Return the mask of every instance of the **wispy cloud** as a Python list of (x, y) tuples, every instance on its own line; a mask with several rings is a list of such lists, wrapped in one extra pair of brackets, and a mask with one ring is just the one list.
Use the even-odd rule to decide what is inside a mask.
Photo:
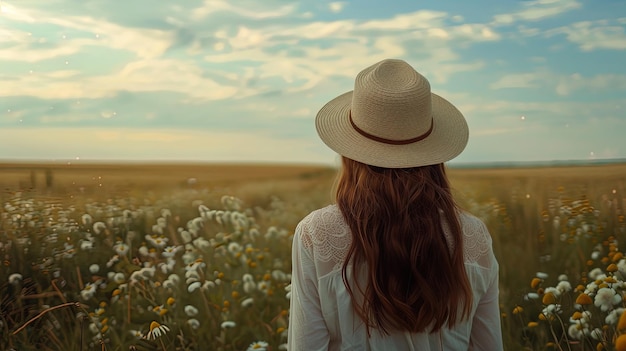
[(599, 49), (620, 50), (626, 50), (626, 17), (613, 20), (602, 20), (577, 22), (569, 25), (556, 28), (546, 32), (546, 36), (552, 36), (564, 34), (567, 40), (577, 45), (583, 51), (590, 51)]
[(294, 12), (295, 6), (291, 4), (279, 6), (268, 10), (266, 6), (259, 6), (257, 2), (248, 1), (242, 2), (237, 2), (238, 6), (234, 5), (232, 1), (216, 0), (205, 0), (201, 6), (196, 8), (191, 11), (192, 18), (195, 20), (201, 20), (212, 14), (220, 12), (230, 12), (240, 16), (253, 19), (269, 19), (283, 17), (291, 14)]
[(560, 96), (566, 96), (576, 91), (585, 91), (586, 94), (593, 94), (608, 90), (613, 91), (622, 91), (626, 92), (626, 75), (605, 74), (601, 74), (590, 76), (585, 76), (579, 73), (574, 73), (565, 75), (552, 72), (543, 69), (535, 72), (519, 73), (507, 74), (501, 77), (496, 81), (490, 84), (490, 89), (523, 88), (528, 88), (549, 87)]
[(498, 25), (509, 25), (521, 21), (539, 21), (547, 18), (554, 17), (573, 10), (579, 9), (583, 6), (581, 2), (574, 0), (534, 0), (528, 1), (520, 2), (522, 7), (517, 11), (509, 13), (504, 13), (493, 16), (493, 24)]
[(495, 82), (491, 83), (490, 86), (491, 89), (516, 88), (530, 88), (535, 87), (544, 79), (537, 73), (518, 73), (514, 74), (507, 74), (503, 76)]

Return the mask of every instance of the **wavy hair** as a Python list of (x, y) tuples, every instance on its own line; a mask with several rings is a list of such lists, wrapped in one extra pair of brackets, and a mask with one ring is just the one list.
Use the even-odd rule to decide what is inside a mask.
[[(342, 275), (356, 312), (365, 323), (369, 335), (372, 327), (387, 335), (392, 330), (415, 332), (436, 332), (444, 326), (453, 327), (458, 321), (469, 317), (472, 306), (472, 290), (464, 267), (463, 248), (463, 236), (456, 207), (443, 164), (411, 168), (394, 169), (373, 167), (342, 156), (342, 168), (336, 184), (336, 202), (351, 230), (353, 240), (342, 268)], [(453, 244), (449, 247), (442, 228), (442, 222), (447, 223)], [(355, 279), (348, 279), (349, 269)]]

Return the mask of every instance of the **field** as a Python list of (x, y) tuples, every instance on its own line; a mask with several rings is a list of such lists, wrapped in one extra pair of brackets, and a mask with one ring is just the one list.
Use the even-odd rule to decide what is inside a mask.
[[(285, 347), (289, 305), (290, 237), (297, 222), (310, 211), (330, 203), (335, 170), (318, 166), (267, 165), (109, 164), (37, 164), (16, 163), (0, 165), (0, 254), (3, 260), (0, 272), (0, 349), (37, 350), (200, 350), (278, 350)], [(500, 269), (501, 313), (506, 350), (581, 349), (615, 349), (615, 338), (621, 333), (616, 324), (622, 312), (626, 262), (623, 258), (626, 164), (585, 167), (482, 169), (449, 168), (449, 175), (460, 205), (485, 221), (492, 235)]]

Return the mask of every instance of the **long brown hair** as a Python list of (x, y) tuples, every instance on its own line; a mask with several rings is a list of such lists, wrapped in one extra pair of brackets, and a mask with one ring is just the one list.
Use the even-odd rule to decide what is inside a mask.
[[(336, 202), (351, 230), (353, 239), (342, 269), (343, 280), (353, 301), (355, 311), (365, 323), (369, 334), (372, 327), (387, 335), (392, 330), (415, 332), (436, 332), (444, 326), (453, 327), (459, 320), (469, 317), (472, 304), (472, 290), (464, 267), (463, 248), (463, 236), (457, 212), (443, 164), (412, 168), (394, 169), (373, 167), (342, 156), (342, 169), (336, 185)], [(447, 222), (454, 245), (450, 248), (443, 234), (442, 222)], [(348, 276), (349, 265), (354, 278), (351, 283)], [(364, 281), (359, 282), (358, 276), (362, 276)]]

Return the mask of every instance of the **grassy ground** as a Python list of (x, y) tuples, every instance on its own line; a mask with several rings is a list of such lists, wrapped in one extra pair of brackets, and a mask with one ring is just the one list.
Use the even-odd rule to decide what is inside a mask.
[[(506, 350), (514, 350), (537, 346), (529, 341), (525, 332), (525, 321), (519, 322), (511, 319), (511, 310), (522, 302), (529, 289), (529, 282), (537, 271), (547, 272), (553, 277), (561, 273), (568, 274), (574, 286), (587, 272), (586, 260), (595, 243), (602, 243), (609, 236), (624, 237), (623, 210), (626, 205), (626, 165), (603, 165), (590, 167), (510, 168), (479, 169), (449, 168), (449, 175), (461, 206), (482, 218), (486, 223), (494, 240), (494, 251), (500, 263), (501, 301)], [(143, 198), (156, 198), (190, 189), (210, 189), (217, 199), (222, 195), (232, 195), (241, 199), (250, 206), (269, 207), (275, 197), (281, 198), (280, 220), (276, 219), (277, 224), (290, 231), (307, 212), (331, 202), (331, 189), (336, 171), (322, 166), (300, 165), (204, 165), (170, 164), (166, 165), (144, 164), (78, 164), (66, 165), (13, 163), (0, 165), (0, 199), (8, 198), (17, 189), (30, 191), (39, 196), (57, 198), (60, 204), (77, 206), (90, 201), (124, 197)], [(594, 232), (586, 236), (589, 240), (575, 236), (576, 228), (568, 224), (568, 220), (576, 221), (576, 225), (593, 224)], [(537, 319), (528, 315), (529, 320)]]

